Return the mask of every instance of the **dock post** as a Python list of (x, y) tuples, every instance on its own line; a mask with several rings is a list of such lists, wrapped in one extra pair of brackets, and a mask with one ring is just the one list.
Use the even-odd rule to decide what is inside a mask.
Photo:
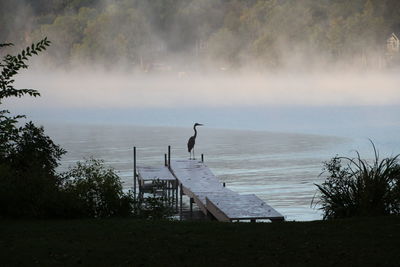
[(136, 199), (136, 147), (133, 147), (133, 172), (134, 188), (134, 199)]
[(182, 184), (180, 184), (180, 219), (181, 221), (183, 216), (182, 212), (183, 208), (182, 206), (183, 198), (183, 193)]
[(190, 216), (192, 219), (193, 215), (193, 207), (194, 199), (192, 198), (190, 198)]
[(167, 193), (168, 205), (172, 204), (169, 202), (171, 202), (170, 199), (170, 192), (171, 184), (168, 180), (167, 185)]
[(175, 198), (176, 212), (178, 212), (178, 189), (179, 183), (177, 179), (176, 178), (175, 187)]
[(223, 187), (226, 187), (226, 183), (224, 181), (223, 183)]
[(171, 163), (170, 165), (171, 157), (171, 146), (168, 146), (168, 167), (171, 168)]
[(204, 154), (201, 154), (201, 160), (204, 164)]
[(164, 162), (165, 166), (168, 166), (167, 159), (167, 155), (165, 152), (164, 157)]

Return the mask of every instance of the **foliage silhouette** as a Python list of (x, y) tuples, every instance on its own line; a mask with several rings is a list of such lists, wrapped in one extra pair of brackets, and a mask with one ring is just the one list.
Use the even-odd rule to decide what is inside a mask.
[(72, 204), (69, 208), (71, 209), (73, 216), (100, 218), (118, 216), (127, 216), (132, 214), (133, 196), (129, 193), (125, 194), (122, 190), (122, 184), (118, 176), (113, 169), (104, 167), (104, 161), (91, 158), (83, 162), (79, 162), (62, 175), (63, 179), (62, 189), (72, 201), (67, 204)]
[(44, 134), (43, 127), (36, 127), (31, 121), (23, 127), (18, 128), (16, 133), (12, 139), (12, 145), (9, 145), (6, 155), (2, 155), (0, 166), (0, 216), (5, 217), (39, 218), (59, 216), (58, 203), (57, 204), (60, 181), (55, 169), (58, 165), (58, 161), (65, 152), (62, 148), (54, 144), (52, 140)]
[[(46, 217), (57, 213), (57, 197), (60, 180), (55, 171), (58, 165), (58, 161), (65, 152), (48, 137), (44, 133), (43, 127), (37, 127), (31, 122), (27, 123), (22, 127), (18, 127), (18, 120), (25, 117), (24, 115), (10, 116), (8, 110), (0, 110), (0, 217)], [(0, 107), (4, 98), (19, 97), (26, 95), (35, 97), (39, 95), (38, 91), (31, 89), (18, 89), (14, 87), (14, 76), (22, 69), (28, 68), (27, 62), (29, 57), (36, 55), (50, 45), (50, 40), (44, 39), (24, 49), (17, 55), (7, 55), (0, 61)], [(6, 43), (0, 45), (0, 48), (9, 47), (14, 44)]]
[(400, 166), (398, 162), (399, 155), (393, 157), (385, 158), (381, 160), (373, 142), (374, 159), (370, 162), (362, 158), (357, 151), (357, 158), (340, 157), (336, 156), (328, 162), (324, 162), (324, 172), (321, 174), (327, 174), (326, 179), (321, 185), (316, 184), (320, 195), (319, 200), (313, 204), (320, 204), (324, 219), (331, 219), (361, 216), (380, 216), (394, 214), (400, 214)]

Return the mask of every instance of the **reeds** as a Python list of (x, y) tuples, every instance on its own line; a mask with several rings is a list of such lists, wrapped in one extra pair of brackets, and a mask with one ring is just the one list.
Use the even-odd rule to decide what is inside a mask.
[(330, 219), (361, 216), (380, 216), (400, 213), (400, 166), (398, 162), (399, 155), (380, 160), (379, 155), (373, 142), (371, 141), (374, 152), (374, 158), (371, 162), (361, 158), (359, 151), (356, 158), (342, 157), (336, 156), (329, 161), (324, 163), (324, 168), (321, 175), (327, 175), (325, 181), (320, 185), (316, 184), (319, 192), (319, 201), (314, 202), (314, 198), (312, 204), (319, 205), (324, 214), (324, 219)]

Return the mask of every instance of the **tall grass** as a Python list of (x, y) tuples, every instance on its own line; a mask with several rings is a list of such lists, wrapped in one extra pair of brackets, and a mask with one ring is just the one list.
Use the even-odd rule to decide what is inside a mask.
[(354, 158), (336, 156), (329, 161), (324, 163), (324, 167), (321, 175), (326, 175), (326, 180), (320, 185), (316, 183), (319, 193), (318, 201), (313, 200), (313, 204), (319, 205), (323, 213), (324, 219), (330, 219), (361, 216), (379, 216), (400, 213), (400, 166), (398, 160), (400, 155), (387, 158), (381, 160), (374, 144), (371, 141), (374, 153), (374, 159), (369, 161), (361, 158), (359, 152), (356, 152), (357, 156)]

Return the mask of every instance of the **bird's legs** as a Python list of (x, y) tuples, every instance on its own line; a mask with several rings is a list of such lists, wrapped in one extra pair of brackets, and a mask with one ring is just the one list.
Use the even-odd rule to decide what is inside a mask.
[[(190, 156), (189, 160), (195, 160), (195, 158), (194, 147), (190, 152)], [(193, 152), (193, 156), (192, 158), (192, 154)]]
[[(194, 148), (188, 153), (190, 153), (190, 157), (189, 160), (195, 160), (195, 155)], [(192, 154), (193, 152), (193, 156), (192, 158)]]

